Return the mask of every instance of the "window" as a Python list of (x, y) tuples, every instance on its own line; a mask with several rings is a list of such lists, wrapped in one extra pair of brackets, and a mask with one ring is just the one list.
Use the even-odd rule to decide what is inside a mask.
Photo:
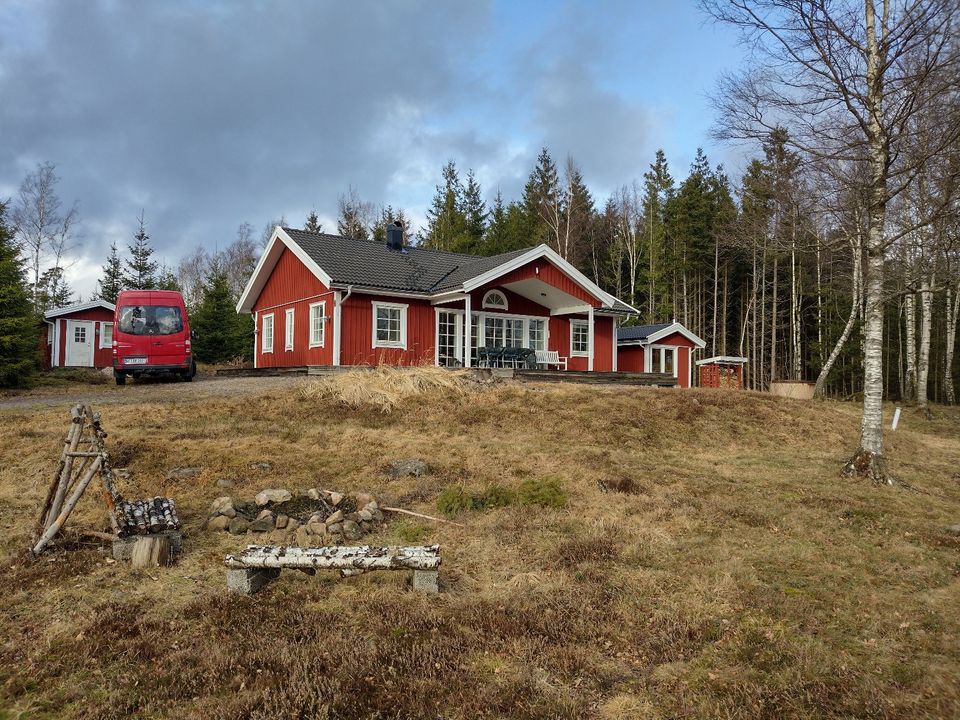
[(324, 347), (325, 343), (325, 325), (326, 321), (325, 312), (325, 302), (318, 302), (310, 305), (310, 336), (309, 345), (311, 348), (316, 347)]
[(113, 323), (107, 322), (101, 323), (100, 340), (100, 348), (108, 348), (112, 347), (113, 333)]
[(293, 308), (285, 309), (285, 333), (284, 337), (285, 341), (285, 351), (293, 351), (294, 347), (295, 310)]
[(183, 322), (180, 308), (176, 306), (148, 306), (139, 305), (120, 307), (118, 332), (135, 335), (169, 335), (183, 332)]
[(482, 302), (482, 308), (486, 309), (488, 308), (502, 310), (506, 311), (508, 308), (506, 297), (504, 293), (498, 290), (489, 290), (484, 296)]
[(486, 316), (484, 323), (484, 345), (496, 347), (522, 347), (524, 342), (523, 329), (523, 320), (519, 319), (494, 316)]
[(272, 353), (274, 344), (274, 314), (263, 315), (261, 331), (261, 353)]
[(546, 350), (546, 321), (542, 319), (535, 319), (531, 318), (529, 321), (529, 341), (528, 343), (529, 347), (535, 350)]
[(406, 348), (407, 305), (401, 304), (373, 302), (373, 347), (393, 347)]
[(581, 320), (570, 320), (571, 342), (571, 356), (589, 356), (589, 322)]
[(675, 368), (675, 349), (664, 349), (663, 354), (663, 367), (662, 372), (672, 375), (676, 375)]
[(74, 342), (82, 344), (86, 343), (86, 326), (82, 325), (76, 325), (74, 328)]
[(451, 367), (459, 365), (463, 339), (462, 324), (462, 314), (457, 312), (440, 310), (437, 314), (437, 361), (440, 366)]

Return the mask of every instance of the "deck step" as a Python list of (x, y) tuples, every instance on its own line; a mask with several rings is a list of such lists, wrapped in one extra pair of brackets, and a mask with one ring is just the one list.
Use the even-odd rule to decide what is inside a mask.
[(514, 372), (514, 377), (519, 380), (531, 382), (573, 382), (591, 384), (614, 384), (647, 386), (672, 387), (677, 384), (677, 379), (670, 374), (662, 373), (597, 372), (573, 371), (552, 371), (519, 369)]

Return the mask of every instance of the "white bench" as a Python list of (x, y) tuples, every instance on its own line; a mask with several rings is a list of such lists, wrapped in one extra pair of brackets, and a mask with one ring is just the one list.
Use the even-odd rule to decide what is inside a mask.
[(413, 588), (423, 592), (438, 593), (437, 575), (441, 559), (438, 545), (424, 546), (390, 546), (384, 547), (362, 546), (336, 546), (313, 548), (250, 545), (241, 555), (226, 555), (227, 589), (246, 594), (254, 594), (278, 577), (282, 569), (296, 569), (312, 575), (319, 569), (339, 570), (344, 577), (372, 570), (413, 570)]
[(568, 361), (567, 357), (560, 357), (558, 351), (540, 350), (535, 350), (537, 365), (542, 365), (548, 367), (551, 365), (556, 365), (561, 369), (566, 371)]

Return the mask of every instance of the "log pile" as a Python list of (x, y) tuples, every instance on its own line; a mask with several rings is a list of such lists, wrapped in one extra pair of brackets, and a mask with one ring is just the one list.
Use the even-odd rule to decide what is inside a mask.
[(71, 408), (71, 420), (61, 454), (36, 525), (31, 552), (35, 555), (43, 551), (63, 530), (65, 523), (94, 478), (99, 476), (102, 495), (108, 510), (111, 525), (115, 536), (146, 535), (160, 531), (179, 529), (180, 525), (173, 499), (159, 497), (143, 501), (125, 501), (116, 488), (106, 444), (107, 433), (102, 428), (100, 414), (93, 411), (90, 406), (79, 404)]

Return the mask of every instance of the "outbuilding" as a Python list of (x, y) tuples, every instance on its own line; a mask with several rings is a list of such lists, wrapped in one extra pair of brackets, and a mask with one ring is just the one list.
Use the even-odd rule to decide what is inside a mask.
[(677, 380), (677, 385), (684, 388), (692, 387), (692, 352), (705, 347), (705, 342), (676, 320), (672, 322), (623, 327), (618, 329), (617, 340), (617, 369), (622, 372), (663, 373), (672, 374)]
[(743, 367), (748, 361), (746, 357), (732, 356), (716, 356), (696, 361), (700, 372), (700, 386), (712, 388), (730, 388), (743, 389)]
[(112, 366), (112, 352), (114, 305), (104, 300), (94, 300), (49, 310), (44, 313), (43, 326), (41, 333), (41, 350), (44, 368), (71, 367), (82, 367), (103, 368)]

